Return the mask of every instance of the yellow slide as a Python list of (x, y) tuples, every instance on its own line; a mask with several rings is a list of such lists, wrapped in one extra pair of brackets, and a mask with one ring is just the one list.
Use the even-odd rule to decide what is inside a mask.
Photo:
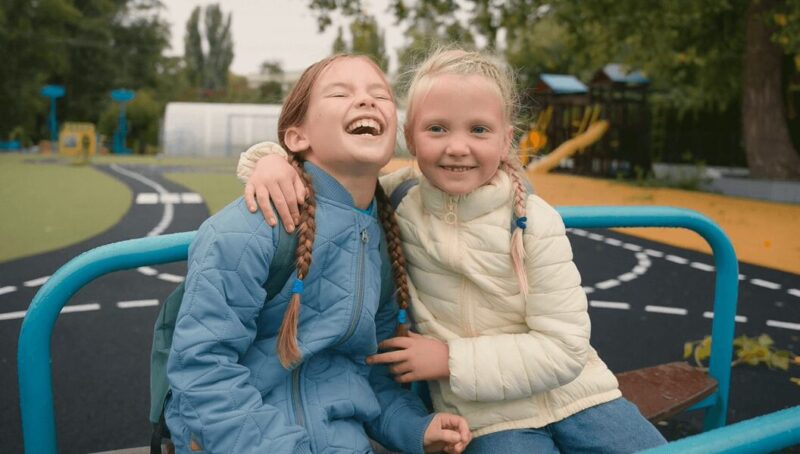
[(608, 120), (601, 120), (591, 124), (586, 131), (563, 143), (550, 153), (545, 156), (541, 159), (533, 162), (528, 166), (527, 171), (534, 173), (545, 173), (556, 167), (560, 161), (586, 148), (601, 139), (610, 126)]

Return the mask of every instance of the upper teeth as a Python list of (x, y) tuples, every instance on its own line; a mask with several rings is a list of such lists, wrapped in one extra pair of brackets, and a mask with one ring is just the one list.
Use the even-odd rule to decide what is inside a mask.
[(379, 133), (381, 132), (380, 124), (376, 121), (372, 119), (358, 119), (351, 123), (347, 128), (347, 132), (351, 132), (360, 127), (369, 127), (373, 129)]

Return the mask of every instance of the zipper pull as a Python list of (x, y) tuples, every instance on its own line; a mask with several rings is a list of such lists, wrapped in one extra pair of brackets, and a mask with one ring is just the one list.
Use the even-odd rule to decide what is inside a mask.
[(367, 243), (369, 239), (369, 236), (366, 228), (361, 231), (361, 239), (362, 243), (366, 244)]
[(448, 210), (443, 219), (444, 219), (445, 223), (452, 225), (456, 224), (457, 219), (456, 208), (456, 200), (453, 196), (448, 196), (447, 203), (447, 208)]

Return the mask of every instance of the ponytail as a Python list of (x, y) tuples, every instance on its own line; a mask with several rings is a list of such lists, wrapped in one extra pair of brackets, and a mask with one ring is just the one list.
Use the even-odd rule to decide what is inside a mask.
[(398, 324), (395, 334), (397, 336), (408, 336), (408, 329), (409, 325), (407, 312), (410, 299), (405, 268), (405, 262), (400, 239), (400, 231), (395, 218), (394, 211), (389, 199), (379, 183), (376, 188), (376, 195), (378, 203), (379, 217), (385, 234), (392, 267), (392, 274), (396, 290), (397, 300), (400, 310), (398, 317)]

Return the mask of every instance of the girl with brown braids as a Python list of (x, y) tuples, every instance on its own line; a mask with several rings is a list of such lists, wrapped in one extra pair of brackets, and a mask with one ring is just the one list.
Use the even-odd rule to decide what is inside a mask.
[(240, 198), (202, 224), (189, 250), (189, 270), (167, 368), (171, 392), (164, 415), (177, 452), (249, 453), (371, 453), (368, 435), (391, 450), (416, 453), (438, 451), (461, 453), (471, 438), (465, 418), (445, 413), (429, 415), (418, 397), (395, 382), (386, 366), (367, 366), (366, 358), (376, 353), (378, 343), (395, 335), (405, 335), (405, 309), (408, 299), (403, 260), (394, 217), (377, 180), (378, 171), (393, 155), (396, 130), (396, 111), (390, 87), (375, 63), (365, 57), (332, 56), (309, 67), (286, 99), (277, 127), (281, 146), (291, 151), (291, 162), (309, 193), (298, 222), (295, 272), (279, 293), (269, 296), (264, 288), (279, 238), (277, 228), (266, 224), (261, 214), (250, 212)]
[[(586, 300), (563, 223), (557, 212), (539, 197), (527, 193), (512, 144), (514, 112), (513, 81), (504, 67), (481, 53), (449, 50), (434, 53), (417, 70), (409, 88), (405, 137), (410, 151), (417, 159), (421, 176), (409, 168), (380, 178), (388, 194), (408, 177), (419, 177), (419, 184), (409, 190), (396, 209), (410, 280), (411, 307), (417, 333), (381, 342), (381, 348), (388, 351), (368, 358), (369, 364), (388, 364), (398, 383), (427, 379), (435, 409), (467, 417), (474, 438), (466, 453), (527, 452), (631, 452), (666, 443), (659, 433), (619, 391), (617, 381), (589, 343), (590, 327)], [(278, 181), (284, 187), (294, 173), (278, 155), (261, 159), (249, 183), (246, 196)], [(248, 153), (241, 169), (246, 171), (255, 153)], [(282, 191), (272, 189), (272, 197)]]

